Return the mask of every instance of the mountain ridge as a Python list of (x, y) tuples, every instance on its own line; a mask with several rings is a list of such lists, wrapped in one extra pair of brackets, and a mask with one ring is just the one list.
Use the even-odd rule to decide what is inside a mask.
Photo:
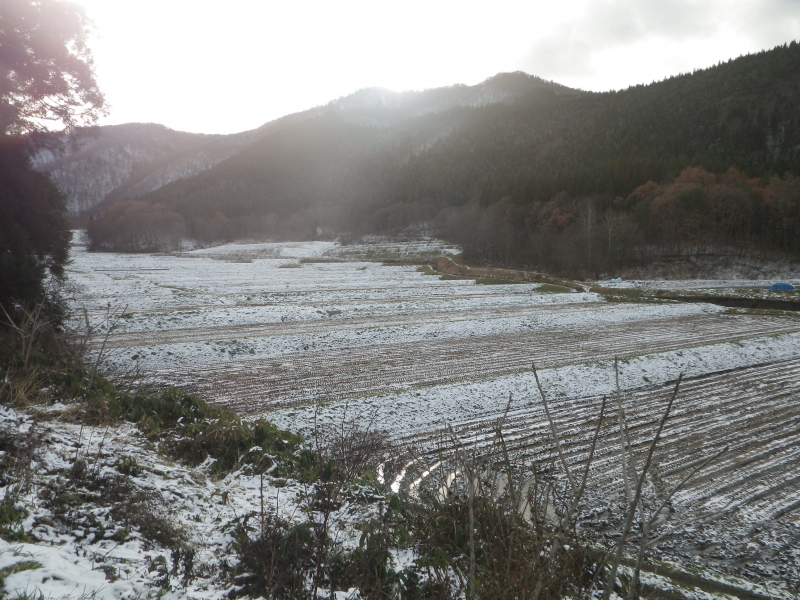
[(800, 253), (800, 244), (789, 233), (800, 219), (800, 113), (800, 45), (794, 42), (701, 70), (618, 91), (597, 93), (574, 90), (521, 73), (500, 74), (479, 84), (403, 93), (367, 88), (322, 106), (275, 120), (246, 135), (246, 141), (218, 162), (203, 162), (205, 154), (193, 149), (187, 178), (174, 170), (159, 179), (158, 167), (146, 178), (119, 185), (90, 210), (95, 219), (90, 230), (94, 249), (138, 249), (176, 246), (184, 236), (205, 242), (247, 237), (307, 239), (322, 235), (427, 231), (450, 237), (477, 260), (569, 271), (587, 269), (597, 274), (603, 269), (713, 246)]
[(33, 154), (32, 162), (36, 170), (49, 174), (67, 197), (69, 217), (85, 217), (97, 206), (124, 199), (137, 198), (159, 189), (170, 183), (197, 175), (234, 156), (246, 147), (287, 126), (334, 111), (350, 122), (369, 126), (392, 127), (424, 114), (442, 112), (459, 106), (485, 106), (493, 103), (512, 102), (531, 89), (551, 88), (565, 94), (581, 92), (520, 72), (496, 74), (475, 86), (457, 85), (418, 91), (396, 92), (381, 88), (364, 88), (321, 106), (281, 117), (252, 130), (233, 134), (199, 134), (176, 131), (156, 123), (131, 123), (78, 130), (73, 133), (47, 133), (48, 143)]

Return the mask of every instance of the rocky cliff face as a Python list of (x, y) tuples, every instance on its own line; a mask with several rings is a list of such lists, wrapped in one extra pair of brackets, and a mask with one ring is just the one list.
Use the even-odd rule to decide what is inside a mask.
[(87, 215), (92, 209), (105, 200), (137, 197), (155, 190), (177, 180), (193, 176), (232, 156), (248, 143), (253, 136), (253, 132), (231, 135), (206, 135), (177, 132), (157, 124), (128, 124), (80, 130), (67, 134), (51, 134), (46, 146), (36, 152), (32, 159), (35, 168), (40, 172), (49, 173), (57, 185), (67, 196), (69, 216), (76, 217)]

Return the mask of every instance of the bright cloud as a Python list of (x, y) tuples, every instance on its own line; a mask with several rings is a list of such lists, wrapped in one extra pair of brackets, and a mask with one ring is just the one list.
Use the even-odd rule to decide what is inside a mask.
[(412, 1), (228, 0), (140, 0), (131, 3), (112, 0), (73, 0), (84, 6), (97, 27), (93, 46), (99, 81), (113, 108), (107, 123), (158, 122), (179, 130), (224, 134), (254, 128), (274, 118), (321, 104), (364, 87), (379, 86), (395, 89), (421, 89), (457, 83), (473, 84), (502, 71), (522, 70), (575, 87), (594, 90), (614, 89), (647, 82), (790, 41), (800, 33), (800, 1), (796, 0), (567, 0), (560, 2), (501, 0), (478, 2), (443, 0)]

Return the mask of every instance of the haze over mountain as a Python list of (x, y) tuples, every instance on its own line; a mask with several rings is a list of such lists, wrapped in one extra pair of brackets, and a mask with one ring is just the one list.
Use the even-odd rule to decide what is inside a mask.
[[(757, 219), (759, 226), (745, 230), (716, 213), (707, 191), (713, 183), (696, 183), (706, 195), (694, 202), (680, 200), (682, 218), (706, 223), (680, 243), (765, 245), (778, 217), (767, 213), (769, 177), (800, 173), (800, 45), (793, 43), (648, 85), (607, 93), (585, 93), (518, 72), (497, 75), (480, 84), (402, 93), (367, 88), (313, 110), (290, 115), (238, 136), (196, 136), (160, 129), (157, 136), (131, 134), (158, 129), (154, 126), (127, 126), (130, 130), (101, 129), (98, 140), (58, 158), (39, 154), (38, 168), (50, 171), (70, 196), (72, 208), (95, 213), (94, 236), (97, 247), (152, 248), (184, 235), (207, 241), (246, 236), (312, 237), (322, 232), (395, 232), (410, 228), (457, 236), (474, 254), (513, 263), (547, 263), (542, 244), (558, 254), (554, 237), (575, 248), (575, 235), (588, 242), (603, 216), (613, 214), (625, 221), (626, 247), (667, 243), (652, 229), (650, 205), (689, 166), (719, 178), (732, 167), (741, 181), (732, 185), (755, 203), (735, 219)], [(630, 195), (647, 182), (663, 187), (640, 198)], [(793, 184), (783, 177), (792, 208), (780, 220), (796, 213)], [(782, 251), (798, 250), (786, 241)], [(724, 219), (723, 233), (713, 224)], [(140, 232), (151, 233), (146, 243)]]
[(421, 115), (441, 112), (457, 107), (477, 107), (495, 103), (510, 103), (536, 88), (552, 89), (564, 94), (578, 93), (568, 88), (520, 73), (498, 75), (476, 86), (461, 85), (416, 92), (396, 92), (379, 88), (366, 88), (317, 108), (288, 116), (269, 123), (255, 130), (232, 135), (209, 135), (178, 132), (157, 124), (131, 124), (84, 129), (67, 134), (61, 133), (47, 134), (48, 143), (32, 157), (35, 169), (49, 174), (68, 198), (68, 214), (73, 217), (85, 216), (102, 201), (139, 197), (172, 182), (194, 176), (233, 156), (285, 126), (333, 112), (350, 123), (376, 127), (396, 126)]
[(192, 176), (234, 155), (253, 137), (249, 132), (229, 136), (193, 134), (174, 131), (158, 124), (128, 124), (78, 130), (68, 134), (48, 134), (48, 144), (32, 156), (35, 170), (49, 174), (68, 199), (68, 214), (73, 217), (81, 216), (107, 198), (123, 198), (143, 195), (175, 180)]

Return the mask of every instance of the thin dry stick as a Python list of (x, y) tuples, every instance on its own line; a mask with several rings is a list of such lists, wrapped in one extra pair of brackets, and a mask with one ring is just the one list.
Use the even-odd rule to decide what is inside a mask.
[[(579, 488), (576, 493), (574, 493), (572, 501), (566, 514), (559, 522), (558, 530), (555, 536), (549, 552), (549, 559), (546, 564), (554, 564), (553, 559), (561, 547), (562, 538), (576, 511), (584, 492), (602, 424), (607, 400), (607, 396), (603, 396), (598, 424), (593, 435), (592, 443), (588, 460), (581, 481)], [(541, 573), (536, 585), (533, 598), (537, 599), (541, 593), (543, 585), (544, 575)]]
[[(444, 459), (440, 449), (439, 453), (440, 459), (437, 464), (430, 469), (426, 469), (428, 472), (428, 476), (435, 480), (437, 484), (441, 487), (447, 487), (445, 482), (434, 473), (432, 469), (440, 467), (444, 463)], [(411, 447), (407, 447), (406, 450), (412, 458), (412, 464), (420, 463), (422, 462), (422, 458), (416, 455)]]
[[(510, 459), (505, 440), (502, 433), (501, 422), (496, 425), (496, 434), (500, 442), (506, 467), (506, 478), (508, 483), (509, 495), (511, 502), (512, 509), (511, 513), (512, 517), (512, 525), (509, 532), (509, 542), (506, 569), (506, 584), (510, 586), (511, 576), (511, 569), (512, 555), (514, 543), (515, 533), (514, 525), (517, 518), (518, 505), (514, 488)], [(509, 397), (509, 406), (511, 400)]]
[(676, 384), (676, 386), (660, 422), (655, 436), (649, 447), (647, 458), (642, 473), (637, 477), (636, 486), (636, 491), (633, 502), (629, 508), (628, 513), (621, 536), (618, 542), (614, 557), (614, 561), (607, 581), (602, 600), (609, 600), (615, 582), (625, 543), (627, 541), (642, 493), (642, 489), (645, 478), (651, 464), (653, 455), (657, 444), (660, 438), (663, 428), (669, 416), (671, 409), (676, 398), (683, 378), (683, 373), (681, 373)]
[(78, 442), (76, 446), (76, 452), (75, 456), (74, 463), (77, 463), (82, 440), (82, 436), (84, 427), (84, 425), (82, 422), (81, 425), (79, 433), (79, 438)]
[(659, 516), (673, 495), (687, 483), (692, 477), (709, 464), (728, 451), (728, 445), (719, 452), (704, 461), (681, 480), (669, 493), (663, 501), (653, 513), (650, 518), (643, 519), (641, 527), (641, 535), (640, 546), (635, 567), (628, 594), (628, 600), (634, 600), (637, 593), (642, 564), (647, 550), (658, 543), (664, 536), (660, 536), (652, 540), (648, 539), (652, 528)]
[(260, 506), (261, 526), (263, 531), (265, 515), (264, 501), (263, 474), (263, 470), (260, 474)]
[(470, 529), (469, 534), (469, 544), (470, 548), (469, 565), (469, 593), (467, 597), (470, 600), (475, 599), (475, 573), (476, 563), (474, 534), (475, 530), (474, 525), (474, 480), (472, 472), (468, 472), (469, 480), (469, 525)]
[(632, 495), (630, 483), (630, 473), (633, 469), (635, 478), (635, 467), (633, 467), (633, 458), (629, 453), (631, 452), (625, 417), (619, 380), (619, 373), (618, 358), (615, 356), (615, 367), (616, 397), (620, 430), (620, 437), (623, 485), (628, 505), (632, 502)]
[(467, 458), (462, 449), (462, 445), (451, 425), (447, 426), (456, 446), (456, 453), (467, 476), (468, 480), (468, 503), (469, 525), (469, 562), (468, 587), (467, 600), (473, 600), (475, 597), (475, 567), (476, 563), (474, 533), (474, 477), (472, 466), (468, 463)]
[(507, 472), (506, 476), (508, 481), (509, 494), (512, 506), (517, 507), (516, 495), (514, 486), (513, 477), (511, 477), (511, 465), (510, 458), (505, 440), (500, 427), (495, 428), (500, 443)]
[[(127, 309), (127, 304), (112, 323), (108, 327), (96, 360), (93, 366), (89, 382), (87, 386), (87, 390), (91, 390), (92, 385), (103, 356), (106, 345), (110, 335), (113, 330), (126, 313)], [(106, 322), (110, 323), (112, 317), (116, 315), (116, 311), (107, 313)]]
[[(502, 417), (495, 422), (493, 426), (495, 433), (495, 438), (492, 442), (491, 447), (487, 455), (493, 455), (498, 445), (499, 444), (504, 456), (505, 462), (510, 474), (510, 463), (509, 456), (502, 431), (508, 413), (512, 402), (513, 394), (509, 392), (509, 397), (507, 405)], [(500, 481), (495, 477), (495, 488), (492, 492), (492, 496), (493, 498), (497, 496), (497, 489)], [(497, 471), (494, 467), (492, 470), (496, 473)]]
[(729, 450), (729, 445), (724, 448), (714, 455), (710, 457), (693, 470), (678, 483), (670, 492), (655, 512), (650, 524), (654, 523), (657, 517), (665, 507), (674, 494), (678, 491), (697, 473), (724, 454)]
[[(504, 461), (506, 465), (507, 473), (507, 478), (509, 482), (509, 491), (512, 504), (516, 505), (514, 496), (513, 483), (510, 478), (511, 470), (510, 458), (502, 431), (508, 413), (511, 405), (513, 395), (509, 392), (509, 399), (505, 410), (502, 416), (494, 425), (495, 436), (495, 441), (493, 441), (491, 450), (488, 454), (493, 454), (495, 447), (499, 443), (501, 449), (504, 457)], [(495, 494), (493, 491), (493, 497)]]
[(92, 469), (92, 473), (97, 473), (97, 467), (99, 460), (109, 429), (107, 426), (104, 435), (98, 448), (95, 460)]
[(570, 510), (570, 516), (573, 515), (584, 492), (596, 448), (596, 444), (598, 439), (602, 424), (606, 405), (607, 398), (604, 394), (603, 398), (597, 427), (595, 430), (589, 455), (578, 492), (573, 500), (573, 503)]
[(549, 408), (544, 391), (539, 380), (537, 371), (534, 363), (532, 363), (532, 368), (535, 378), (537, 386), (541, 395), (546, 416), (548, 420), (553, 438), (557, 448), (559, 458), (573, 493), (577, 492), (577, 487), (574, 482), (572, 474), (566, 461), (562, 449), (560, 437), (550, 413)]
[(504, 425), (508, 412), (509, 412), (513, 397), (513, 393), (511, 392), (510, 392), (508, 402), (502, 417), (501, 418), (499, 422), (500, 426)]

